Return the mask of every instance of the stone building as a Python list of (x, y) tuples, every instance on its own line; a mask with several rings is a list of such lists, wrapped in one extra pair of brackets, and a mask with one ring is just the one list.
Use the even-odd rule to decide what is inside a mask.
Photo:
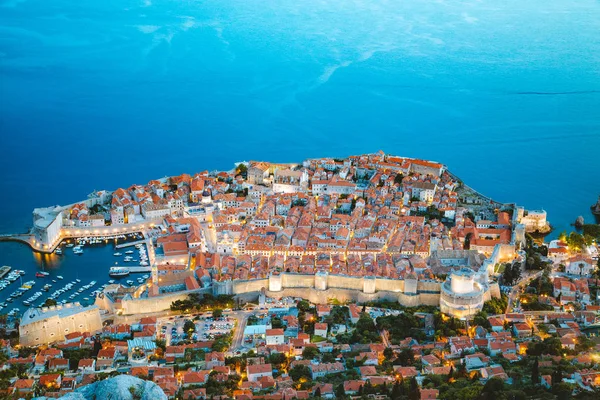
[(56, 306), (39, 308), (31, 308), (26, 311), (22, 317), (19, 329), (20, 340), (20, 344), (26, 346), (32, 346), (50, 343), (60, 341), (64, 341), (67, 334), (75, 332), (94, 332), (100, 330), (102, 326), (99, 307), (96, 306), (84, 307), (77, 303), (67, 303), (69, 304)]

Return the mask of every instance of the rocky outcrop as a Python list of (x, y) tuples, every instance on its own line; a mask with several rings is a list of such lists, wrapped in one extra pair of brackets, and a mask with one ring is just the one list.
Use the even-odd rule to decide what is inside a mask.
[(600, 195), (596, 204), (591, 206), (592, 212), (594, 214), (598, 216), (600, 216)]
[(584, 218), (583, 216), (579, 216), (576, 220), (575, 223), (575, 227), (577, 228), (581, 228), (584, 224)]
[[(127, 375), (120, 375), (115, 377), (90, 384), (79, 388), (73, 392), (59, 398), (66, 400), (168, 400), (161, 388), (151, 381), (147, 381)], [(39, 400), (45, 400), (47, 397), (40, 397)]]

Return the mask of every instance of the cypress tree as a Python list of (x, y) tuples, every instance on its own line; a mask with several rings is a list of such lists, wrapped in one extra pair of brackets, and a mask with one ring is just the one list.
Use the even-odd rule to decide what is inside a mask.
[(398, 381), (396, 381), (393, 386), (391, 396), (392, 400), (397, 400), (401, 397), (402, 393), (402, 389)]
[(420, 398), (420, 389), (415, 377), (412, 377), (409, 384), (409, 393), (408, 395), (410, 400), (419, 400)]
[(317, 388), (315, 391), (315, 397), (320, 398), (321, 396), (321, 389), (322, 388), (318, 387)]
[(539, 364), (538, 359), (539, 358), (535, 357), (534, 362), (532, 368), (531, 382), (535, 385), (539, 384), (540, 380), (539, 369)]
[(451, 367), (448, 374), (447, 379), (448, 382), (450, 382), (450, 380), (451, 380), (453, 376), (454, 370), (453, 366), (451, 366)]

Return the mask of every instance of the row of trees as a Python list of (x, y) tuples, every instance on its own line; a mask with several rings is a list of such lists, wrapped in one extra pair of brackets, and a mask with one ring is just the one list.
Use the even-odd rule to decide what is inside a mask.
[(362, 312), (356, 324), (356, 328), (350, 332), (339, 334), (336, 338), (338, 343), (351, 344), (361, 343), (364, 344), (381, 342), (381, 338), (376, 328), (375, 323), (368, 313)]
[(197, 293), (191, 293), (186, 300), (177, 300), (172, 303), (170, 307), (171, 311), (178, 311), (189, 312), (194, 310), (198, 311), (210, 309), (216, 309), (231, 308), (235, 303), (233, 295), (219, 295), (215, 296), (211, 294), (207, 294), (201, 295)]

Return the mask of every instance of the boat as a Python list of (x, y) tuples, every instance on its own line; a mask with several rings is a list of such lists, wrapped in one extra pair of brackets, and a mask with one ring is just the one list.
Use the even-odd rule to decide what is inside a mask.
[(74, 254), (78, 255), (82, 255), (83, 254), (83, 250), (79, 249), (75, 249), (77, 250), (74, 250)]
[(116, 278), (128, 276), (130, 272), (128, 268), (118, 267), (111, 267), (109, 270), (109, 276), (112, 277), (118, 277)]
[(108, 281), (110, 284), (114, 284), (116, 282), (114, 280), (110, 280)]
[(76, 279), (76, 282), (79, 283), (82, 281), (80, 279)]
[(133, 250), (129, 250), (124, 253), (128, 254), (132, 254), (135, 252)]
[(49, 275), (49, 273), (44, 271), (40, 271), (36, 272), (35, 276), (39, 278), (45, 277)]
[(58, 247), (55, 251), (55, 254), (60, 255), (64, 254), (63, 253), (61, 249), (59, 248)]
[(134, 284), (134, 281), (130, 280), (127, 280), (126, 283), (130, 286)]
[(119, 252), (117, 252), (112, 255), (116, 256), (120, 256), (123, 254)]
[(28, 301), (23, 301), (23, 304), (26, 306), (30, 306), (30, 302)]
[(57, 278), (61, 280), (64, 279), (62, 276), (58, 275)]
[(74, 247), (74, 244), (73, 243), (70, 243), (66, 244), (66, 247)]

